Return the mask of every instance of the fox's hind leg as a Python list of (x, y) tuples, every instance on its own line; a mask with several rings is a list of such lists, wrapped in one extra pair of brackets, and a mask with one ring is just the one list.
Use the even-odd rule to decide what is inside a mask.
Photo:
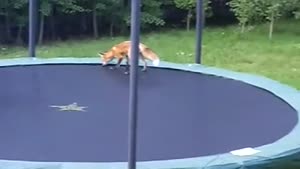
[(147, 62), (144, 60), (143, 59), (144, 64), (142, 70), (143, 71), (147, 71)]
[(147, 71), (147, 63), (144, 57), (142, 55), (142, 58), (141, 56), (142, 60), (144, 63), (142, 70), (143, 71)]

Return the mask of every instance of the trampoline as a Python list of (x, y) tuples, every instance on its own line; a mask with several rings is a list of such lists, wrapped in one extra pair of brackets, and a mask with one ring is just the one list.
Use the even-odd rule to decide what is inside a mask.
[[(299, 105), (300, 95), (297, 90), (263, 77), (198, 65), (186, 65), (163, 62), (160, 67), (150, 67), (147, 72), (140, 72), (139, 79), (139, 107), (138, 124), (137, 167), (154, 169), (165, 168), (212, 168), (218, 166), (222, 168), (236, 168), (240, 166), (255, 165), (294, 155), (299, 151)], [(71, 169), (84, 168), (88, 169), (113, 168), (126, 168), (128, 139), (127, 133), (128, 119), (128, 89), (129, 76), (123, 74), (124, 69), (114, 70), (99, 65), (99, 59), (88, 59), (62, 58), (60, 59), (18, 59), (2, 60), (0, 68), (1, 85), (0, 92), (0, 131), (1, 135), (0, 144), (0, 168), (32, 168)], [(256, 152), (246, 156), (232, 153), (245, 148), (250, 148)]]

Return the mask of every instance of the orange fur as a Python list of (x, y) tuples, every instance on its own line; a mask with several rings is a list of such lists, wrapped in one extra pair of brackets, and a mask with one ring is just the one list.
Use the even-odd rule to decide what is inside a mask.
[[(130, 54), (131, 46), (131, 42), (129, 41), (125, 41), (113, 46), (111, 49), (104, 53), (99, 53), (97, 54), (101, 57), (103, 66), (107, 65), (108, 63), (114, 59), (117, 59), (118, 61), (116, 66), (119, 67), (124, 58), (126, 59), (126, 63), (128, 67), (129, 65), (129, 61), (131, 57)], [(139, 47), (140, 59), (144, 62), (144, 66), (143, 70), (145, 71), (147, 68), (147, 64), (146, 60), (149, 60), (153, 62), (153, 65), (158, 66), (159, 64), (159, 58), (155, 52), (147, 46), (141, 43), (139, 43)]]

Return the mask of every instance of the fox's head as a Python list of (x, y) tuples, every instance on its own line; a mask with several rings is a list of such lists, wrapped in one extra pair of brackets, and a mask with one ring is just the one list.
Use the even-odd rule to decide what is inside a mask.
[(102, 53), (104, 52), (99, 52), (98, 55), (100, 56), (102, 63), (103, 66), (107, 65), (113, 58), (114, 57), (112, 52), (110, 51), (108, 52), (106, 52)]

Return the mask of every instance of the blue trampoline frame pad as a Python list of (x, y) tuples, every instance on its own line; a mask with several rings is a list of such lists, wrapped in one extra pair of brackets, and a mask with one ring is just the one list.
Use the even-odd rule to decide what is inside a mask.
[[(159, 68), (168, 68), (214, 75), (241, 81), (266, 90), (274, 94), (284, 100), (298, 112), (298, 122), (294, 129), (284, 137), (274, 143), (258, 147), (252, 148), (259, 151), (259, 153), (253, 155), (241, 156), (234, 155), (230, 153), (221, 154), (209, 156), (181, 159), (173, 159), (161, 161), (155, 161), (137, 162), (137, 169), (176, 169), (181, 168), (214, 169), (218, 168), (223, 169), (250, 169), (276, 166), (281, 163), (295, 163), (297, 166), (297, 160), (300, 156), (300, 127), (299, 123), (300, 109), (300, 92), (297, 90), (287, 85), (282, 84), (278, 82), (261, 76), (231, 71), (219, 68), (211, 67), (195, 64), (178, 64), (166, 62), (161, 62)], [(6, 160), (0, 160), (0, 169), (82, 169), (127, 169), (127, 162), (101, 162), (97, 163), (51, 162), (16, 161)], [(59, 64), (101, 64), (100, 58), (51, 58), (47, 59), (37, 58), (17, 58), (15, 59), (4, 59), (0, 60), (0, 67), (8, 66), (25, 65)]]

